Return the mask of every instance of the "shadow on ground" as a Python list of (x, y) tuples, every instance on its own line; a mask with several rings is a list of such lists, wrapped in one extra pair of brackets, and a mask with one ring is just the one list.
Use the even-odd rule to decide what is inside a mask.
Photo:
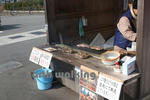
[(8, 30), (21, 28), (22, 27), (18, 27), (22, 24), (14, 24), (10, 25), (2, 25), (1, 27), (1, 31), (3, 31)]
[(56, 80), (54, 81), (53, 81), (52, 85), (52, 89), (58, 89), (64, 87), (64, 85), (63, 85), (59, 82)]

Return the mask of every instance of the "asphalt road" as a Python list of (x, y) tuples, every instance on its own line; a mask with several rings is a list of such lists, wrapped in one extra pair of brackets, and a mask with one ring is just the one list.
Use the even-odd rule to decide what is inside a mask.
[[(11, 17), (3, 17), (2, 21), (3, 27), (3, 31), (0, 35), (0, 100), (78, 100), (78, 95), (67, 88), (61, 85), (54, 85), (52, 89), (50, 90), (44, 91), (40, 91), (37, 89), (36, 82), (31, 79), (30, 72), (35, 71), (33, 70), (37, 69), (41, 67), (32, 63), (28, 60), (33, 46), (37, 46), (44, 45), (46, 42), (46, 35), (44, 31), (38, 29), (42, 29), (44, 24), (44, 16), (13, 16)], [(15, 65), (10, 66), (9, 64), (13, 61), (14, 62), (18, 62), (23, 65), (15, 69), (13, 66)], [(5, 69), (4, 72), (1, 72), (1, 69)], [(34, 30), (38, 30), (34, 32), (31, 31)], [(4, 67), (5, 64), (8, 68)], [(32, 33), (36, 33), (37, 34), (32, 34)]]
[[(44, 31), (38, 30), (44, 28), (44, 16), (41, 15), (37, 16), (33, 15), (35, 16), (2, 16), (2, 31), (0, 34), (0, 64), (7, 62), (12, 60), (21, 61), (21, 63), (25, 63), (24, 64), (28, 62), (29, 54), (31, 50), (32, 47), (35, 46), (44, 45), (42, 44), (46, 43), (46, 35)], [(31, 31), (36, 30), (33, 32)], [(31, 34), (34, 33), (36, 34)], [(37, 34), (40, 33), (42, 34)], [(15, 26), (16, 25), (18, 26)]]
[(2, 31), (4, 32), (0, 33), (0, 36), (8, 35), (12, 34), (25, 32), (28, 31), (36, 30), (42, 28), (44, 28), (45, 22), (44, 15), (33, 15), (31, 16), (1, 16), (1, 22), (2, 26), (1, 27), (1, 31)]

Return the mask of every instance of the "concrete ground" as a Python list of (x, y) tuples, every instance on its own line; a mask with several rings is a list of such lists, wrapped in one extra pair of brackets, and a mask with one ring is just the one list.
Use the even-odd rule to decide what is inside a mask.
[(53, 88), (49, 90), (45, 91), (39, 91), (37, 88), (36, 81), (32, 80), (30, 72), (32, 72), (37, 69), (41, 67), (35, 64), (34, 64), (28, 60), (29, 58), (29, 56), (33, 46), (38, 46), (44, 44), (46, 41), (45, 37), (41, 38), (25, 41), (13, 44), (8, 45), (0, 46), (0, 63), (1, 65), (8, 62), (13, 61), (17, 61), (24, 65), (16, 69), (7, 70), (7, 71), (0, 73), (0, 100), (78, 100), (78, 96), (76, 93), (69, 89), (59, 84), (54, 84)]
[[(39, 34), (39, 38), (24, 40), (19, 42), (19, 40), (17, 43), (17, 39), (21, 39), (16, 37), (16, 43), (14, 43), (15, 39), (12, 39), (12, 44), (10, 40), (8, 44), (3, 43), (5, 44), (0, 45), (0, 67), (3, 67), (3, 64), (6, 64), (12, 61), (20, 62), (23, 65), (18, 68), (16, 68), (9, 66), (9, 71), (8, 69), (4, 67), (5, 71), (3, 72), (2, 73), (0, 69), (0, 100), (78, 100), (78, 94), (77, 94), (71, 90), (59, 84), (55, 84), (52, 89), (44, 91), (41, 91), (37, 89), (36, 82), (32, 80), (30, 72), (31, 72), (41, 67), (37, 66), (39, 65), (34, 64), (28, 60), (32, 49), (32, 47), (37, 46), (44, 45), (46, 42), (46, 37), (44, 36), (42, 37), (41, 38)], [(3, 20), (3, 25), (5, 25), (9, 26), (9, 22), (15, 24), (20, 24), (20, 27), (15, 29), (11, 29), (5, 30), (1, 33), (0, 34), (0, 38), (4, 37), (5, 38), (9, 37), (9, 35), (16, 34), (24, 32), (42, 28), (42, 24), (38, 25), (34, 25), (37, 23), (43, 23), (44, 19), (40, 19), (45, 17), (33, 16), (30, 17), (26, 16), (16, 16), (16, 18), (11, 18), (8, 20), (12, 19), (16, 19), (11, 21)], [(10, 27), (5, 27), (6, 29)], [(21, 38), (26, 38), (27, 37), (23, 37)], [(0, 43), (2, 42), (0, 39)]]
[(34, 64), (32, 64), (30, 63), (23, 67), (16, 70), (12, 70), (4, 73), (2, 74), (0, 74), (0, 100), (78, 100), (78, 95), (74, 92), (67, 88), (59, 84), (57, 84), (53, 85), (53, 88), (49, 90), (43, 91), (38, 90), (36, 85), (36, 81), (34, 81), (32, 80), (30, 72), (39, 67)]

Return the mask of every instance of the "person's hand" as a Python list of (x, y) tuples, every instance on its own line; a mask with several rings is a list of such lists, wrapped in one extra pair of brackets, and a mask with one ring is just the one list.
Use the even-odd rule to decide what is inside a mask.
[(129, 53), (125, 50), (122, 50), (118, 52), (122, 55), (125, 55)]

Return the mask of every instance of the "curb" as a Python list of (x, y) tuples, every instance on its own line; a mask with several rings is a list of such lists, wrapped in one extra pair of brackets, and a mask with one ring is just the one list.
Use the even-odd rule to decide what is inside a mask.
[(12, 16), (19, 15), (44, 15), (45, 13), (45, 11), (17, 11), (11, 12), (13, 11), (4, 10), (1, 14), (1, 16), (7, 16), (14, 15)]

